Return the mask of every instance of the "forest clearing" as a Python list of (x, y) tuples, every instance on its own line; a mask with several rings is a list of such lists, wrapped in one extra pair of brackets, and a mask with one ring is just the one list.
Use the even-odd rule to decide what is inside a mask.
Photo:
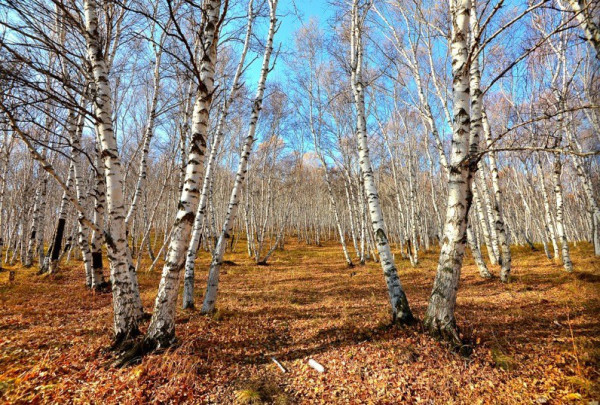
[[(257, 266), (238, 248), (222, 273), (222, 301), (215, 315), (207, 316), (188, 310), (177, 310), (178, 344), (163, 354), (147, 356), (138, 364), (121, 369), (110, 366), (110, 294), (85, 291), (81, 262), (71, 262), (63, 272), (49, 280), (32, 278), (33, 270), (19, 270), (15, 283), (7, 284), (7, 272), (0, 274), (0, 400), (8, 402), (65, 402), (128, 403), (133, 402), (192, 403), (431, 403), (586, 403), (600, 396), (600, 259), (594, 258), (590, 244), (580, 244), (572, 249), (574, 263), (578, 270), (570, 275), (540, 253), (524, 247), (514, 248), (513, 282), (503, 285), (498, 278), (481, 279), (471, 258), (466, 258), (458, 304), (459, 322), (468, 338), (473, 339), (474, 351), (469, 359), (448, 350), (447, 346), (422, 333), (420, 324), (407, 327), (391, 326), (380, 272), (376, 263), (348, 268), (339, 256), (339, 246), (331, 244), (321, 247), (301, 245), (292, 240), (269, 266)], [(425, 252), (421, 266), (413, 268), (407, 258), (397, 262), (416, 316), (423, 316), (435, 270), (436, 251)], [(140, 272), (140, 287), (145, 308), (151, 308), (160, 274)], [(326, 367), (322, 375), (306, 364), (311, 357)], [(284, 374), (270, 358), (275, 357), (289, 371)], [(204, 286), (207, 277), (200, 275), (197, 282)], [(198, 262), (209, 265), (206, 254)]]

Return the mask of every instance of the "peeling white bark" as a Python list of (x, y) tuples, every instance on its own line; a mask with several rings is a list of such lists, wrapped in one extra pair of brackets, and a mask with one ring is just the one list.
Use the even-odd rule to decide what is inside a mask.
[[(584, 32), (586, 40), (594, 47), (596, 54), (596, 58), (600, 60), (600, 28), (596, 22), (597, 17), (596, 13), (600, 12), (600, 4), (595, 0), (567, 0), (581, 26), (581, 28)], [(558, 1), (562, 8), (562, 2)]]
[(192, 119), (192, 131), (185, 175), (175, 222), (172, 229), (171, 238), (149, 328), (145, 340), (150, 345), (157, 347), (169, 346), (172, 342), (175, 334), (175, 319), (176, 303), (181, 271), (184, 265), (199, 197), (199, 182), (205, 154), (209, 115), (209, 110), (213, 99), (215, 67), (216, 63), (221, 0), (207, 0), (203, 3), (201, 40), (200, 75)]
[(214, 311), (216, 303), (219, 280), (219, 274), (226, 245), (231, 235), (239, 204), (239, 196), (241, 187), (246, 175), (248, 162), (254, 140), (256, 128), (262, 106), (267, 77), (270, 70), (270, 60), (273, 48), (273, 40), (277, 26), (276, 12), (277, 8), (278, 0), (269, 0), (270, 22), (261, 69), (261, 73), (258, 81), (257, 92), (253, 102), (247, 135), (242, 149), (234, 183), (231, 193), (225, 220), (214, 251), (213, 258), (210, 266), (207, 287), (201, 311), (204, 313), (210, 313)]
[[(494, 217), (494, 221), (496, 233), (500, 250), (501, 266), (500, 278), (502, 282), (508, 282), (511, 269), (511, 254), (508, 234), (502, 212), (502, 195), (499, 183), (499, 176), (496, 159), (496, 152), (492, 151), (488, 154), (494, 195), (492, 207)], [(483, 129), (488, 148), (493, 147), (493, 142), (491, 132), (486, 114), (482, 111), (483, 125)]]
[(536, 169), (537, 167), (538, 178), (542, 194), (544, 208), (545, 228), (548, 234), (550, 239), (553, 246), (554, 256), (553, 256), (555, 260), (558, 260), (560, 256), (558, 243), (557, 242), (555, 230), (555, 224), (552, 216), (549, 197), (547, 191), (542, 167), (540, 162), (538, 158)]
[(554, 189), (556, 204), (556, 227), (558, 240), (560, 241), (562, 256), (562, 261), (564, 268), (567, 272), (573, 272), (573, 266), (570, 257), (570, 253), (563, 220), (563, 196), (561, 178), (562, 168), (562, 164), (560, 155), (556, 153), (555, 158), (553, 174)]
[(87, 55), (92, 68), (92, 75), (94, 83), (92, 96), (94, 112), (105, 172), (106, 184), (107, 211), (110, 222), (110, 227), (106, 236), (106, 241), (111, 270), (111, 277), (113, 300), (115, 338), (117, 342), (128, 338), (138, 333), (138, 324), (143, 313), (137, 282), (137, 277), (128, 259), (129, 253), (125, 223), (125, 211), (123, 191), (123, 173), (112, 122), (113, 110), (113, 102), (109, 81), (107, 64), (100, 41), (100, 36), (98, 28), (98, 7), (97, 0), (84, 0), (84, 14), (85, 24), (84, 35), (86, 42)]
[(473, 166), (468, 154), (477, 150), (477, 146), (470, 143), (471, 136), (470, 131), (470, 74), (468, 44), (469, 38), (470, 0), (451, 0), (452, 33), (451, 38), (452, 69), (453, 81), (453, 133), (448, 175), (448, 192), (447, 209), (442, 244), (437, 271), (424, 322), (425, 326), (432, 334), (459, 344), (461, 340), (458, 334), (454, 312), (458, 287), (465, 250), (468, 215), (472, 199), (471, 189)]
[(384, 219), (374, 178), (369, 153), (366, 123), (364, 83), (362, 75), (363, 69), (363, 54), (364, 50), (362, 41), (363, 25), (368, 6), (360, 5), (360, 0), (353, 0), (352, 4), (351, 51), (350, 63), (351, 69), (351, 82), (357, 119), (356, 132), (359, 154), (359, 162), (362, 173), (362, 181), (368, 204), (370, 217), (381, 264), (388, 290), (393, 322), (407, 322), (412, 321), (413, 317), (407, 298), (398, 277), (397, 271), (386, 233)]
[(183, 298), (183, 309), (194, 307), (194, 263), (196, 259), (203, 230), (208, 198), (208, 190), (211, 183), (216, 159), (224, 134), (224, 127), (226, 119), (228, 115), (230, 106), (236, 95), (238, 90), (240, 78), (244, 69), (245, 61), (251, 38), (253, 23), (255, 16), (253, 10), (253, 1), (250, 0), (248, 6), (248, 20), (245, 39), (242, 51), (231, 86), (229, 94), (221, 108), (213, 142), (206, 167), (201, 194), (194, 222), (190, 244), (186, 255)]

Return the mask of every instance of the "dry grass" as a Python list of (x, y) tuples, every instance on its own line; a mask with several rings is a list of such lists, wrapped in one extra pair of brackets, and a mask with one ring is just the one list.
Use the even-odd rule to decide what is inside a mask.
[[(470, 360), (449, 352), (445, 346), (421, 333), (420, 327), (390, 328), (385, 286), (378, 263), (347, 269), (338, 246), (332, 244), (324, 247), (290, 245), (286, 251), (277, 252), (268, 266), (255, 266), (242, 252), (226, 256), (235, 263), (224, 267), (217, 315), (208, 318), (197, 312), (178, 310), (177, 331), (181, 344), (165, 353), (147, 356), (140, 365), (123, 369), (109, 368), (110, 353), (105, 352), (111, 337), (111, 294), (95, 294), (86, 290), (80, 262), (66, 266), (58, 276), (46, 278), (35, 276), (35, 269), (16, 269), (16, 281), (8, 284), (8, 271), (0, 274), (0, 400), (8, 402), (36, 402), (131, 403), (140, 402), (239, 403), (420, 403), (529, 403), (545, 399), (551, 403), (600, 399), (598, 367), (600, 363), (600, 260), (593, 257), (590, 245), (580, 244), (571, 250), (576, 271), (569, 275), (539, 252), (514, 248), (512, 284), (502, 285), (497, 279), (481, 280), (469, 256), (464, 269), (457, 307), (458, 320), (464, 333), (477, 342)], [(423, 317), (435, 272), (436, 252), (428, 252), (417, 268), (411, 268), (407, 260), (399, 260), (400, 275), (416, 316)], [(159, 278), (159, 272), (139, 274), (145, 308), (151, 310)], [(208, 263), (207, 254), (203, 254), (197, 267), (198, 301), (203, 291)], [(322, 375), (307, 366), (308, 357), (324, 365), (327, 371)], [(274, 355), (290, 372), (283, 374), (269, 358)]]

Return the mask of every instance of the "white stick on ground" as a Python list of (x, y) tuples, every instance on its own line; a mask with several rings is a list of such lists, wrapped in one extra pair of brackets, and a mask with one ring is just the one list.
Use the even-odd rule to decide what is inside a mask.
[(284, 374), (285, 372), (286, 374), (287, 370), (275, 357), (271, 357), (271, 359), (278, 367)]
[(325, 370), (324, 366), (320, 364), (313, 359), (309, 359), (308, 364), (311, 367), (320, 373), (324, 373), (325, 371)]

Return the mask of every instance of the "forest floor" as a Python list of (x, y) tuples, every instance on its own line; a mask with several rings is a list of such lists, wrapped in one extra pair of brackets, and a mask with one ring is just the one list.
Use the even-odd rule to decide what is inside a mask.
[[(456, 312), (463, 333), (475, 342), (473, 356), (465, 359), (423, 333), (419, 325), (403, 328), (389, 327), (387, 292), (379, 264), (371, 263), (349, 269), (344, 265), (340, 248), (335, 244), (319, 247), (290, 243), (285, 250), (276, 252), (269, 266), (257, 266), (242, 252), (225, 256), (231, 262), (223, 270), (217, 314), (209, 317), (178, 309), (177, 334), (180, 344), (164, 353), (149, 355), (138, 365), (117, 369), (111, 367), (110, 341), (112, 321), (111, 294), (86, 291), (81, 262), (72, 262), (54, 277), (35, 276), (36, 269), (16, 269), (16, 281), (8, 283), (8, 271), (0, 274), (0, 402), (13, 403), (282, 403), (541, 403), (586, 403), (600, 400), (600, 259), (594, 257), (590, 245), (579, 244), (571, 250), (576, 271), (571, 275), (544, 257), (543, 251), (514, 247), (512, 282), (505, 286), (496, 279), (481, 280), (469, 254), (463, 272)], [(413, 269), (407, 260), (398, 260), (400, 276), (416, 316), (423, 318), (435, 273), (437, 254), (433, 252), (423, 253), (419, 266)], [(138, 274), (145, 308), (151, 311), (161, 271)], [(197, 301), (204, 291), (209, 256), (203, 253), (197, 268)], [(325, 371), (322, 375), (307, 365), (309, 357), (324, 365)], [(284, 374), (271, 359), (272, 355), (289, 370)]]

